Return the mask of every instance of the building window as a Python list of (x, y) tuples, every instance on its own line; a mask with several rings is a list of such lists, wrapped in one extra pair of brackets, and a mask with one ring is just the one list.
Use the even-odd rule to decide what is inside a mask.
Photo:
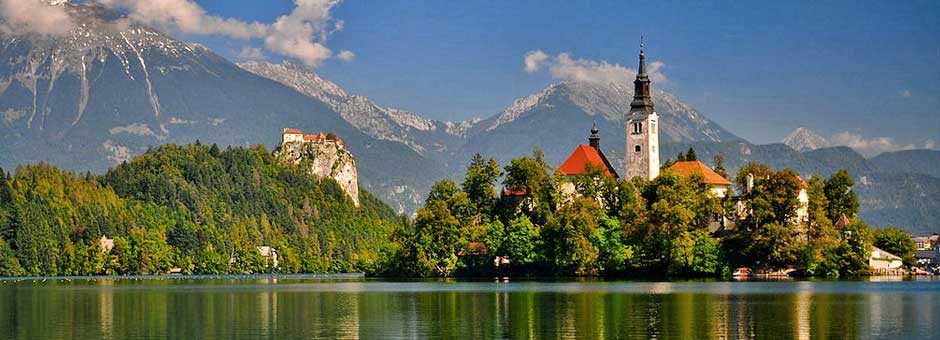
[(642, 133), (642, 122), (637, 122), (633, 123), (633, 134), (638, 134)]
[(656, 133), (656, 123), (655, 121), (651, 121), (650, 124), (650, 132), (652, 133)]
[(640, 145), (636, 145), (635, 148), (635, 152), (639, 153), (640, 151), (641, 153), (641, 147)]

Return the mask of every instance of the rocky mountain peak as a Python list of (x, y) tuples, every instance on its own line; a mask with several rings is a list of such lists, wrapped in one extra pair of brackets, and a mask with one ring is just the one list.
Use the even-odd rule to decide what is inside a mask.
[[(549, 114), (570, 115), (579, 112), (591, 116), (597, 116), (611, 122), (620, 122), (629, 110), (633, 95), (633, 88), (631, 84), (615, 83), (599, 83), (566, 81), (554, 84), (537, 93), (516, 99), (512, 104), (500, 113), (479, 123), (475, 131), (491, 131), (534, 114)], [(720, 142), (740, 139), (702, 115), (690, 105), (682, 101), (671, 93), (658, 89), (653, 89), (652, 95), (658, 111), (663, 118), (663, 133), (668, 141), (676, 142), (707, 141)]]
[(812, 130), (805, 127), (799, 127), (786, 136), (782, 141), (786, 145), (800, 152), (804, 152), (832, 146), (828, 140)]
[(237, 64), (243, 69), (259, 76), (273, 80), (306, 95), (321, 101), (340, 114), (342, 118), (358, 129), (375, 138), (403, 143), (419, 153), (424, 153), (430, 149), (438, 149), (440, 136), (436, 136), (439, 131), (445, 135), (458, 136), (462, 131), (457, 124), (426, 119), (408, 111), (391, 108), (381, 107), (366, 97), (357, 95), (350, 95), (338, 85), (321, 77), (309, 69), (295, 63), (288, 62), (277, 64), (267, 62), (254, 61)]

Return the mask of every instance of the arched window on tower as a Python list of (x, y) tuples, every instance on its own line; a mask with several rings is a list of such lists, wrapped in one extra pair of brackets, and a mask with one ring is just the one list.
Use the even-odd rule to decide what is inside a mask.
[(636, 145), (635, 148), (635, 152), (639, 153), (640, 151), (641, 153), (641, 147), (640, 145)]
[(633, 123), (633, 134), (641, 134), (642, 132), (642, 122), (637, 122)]

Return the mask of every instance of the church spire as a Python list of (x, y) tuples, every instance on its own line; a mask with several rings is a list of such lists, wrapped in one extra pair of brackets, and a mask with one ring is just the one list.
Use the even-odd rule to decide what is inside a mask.
[(653, 104), (650, 93), (650, 81), (648, 75), (646, 74), (644, 42), (642, 36), (640, 42), (639, 64), (636, 79), (634, 82), (635, 88), (634, 100), (631, 103), (631, 108), (630, 113), (653, 113)]
[(594, 148), (599, 150), (599, 143), (600, 141), (599, 130), (596, 125), (596, 120), (595, 120), (592, 127), (591, 132), (591, 134), (589, 138), (589, 145)]

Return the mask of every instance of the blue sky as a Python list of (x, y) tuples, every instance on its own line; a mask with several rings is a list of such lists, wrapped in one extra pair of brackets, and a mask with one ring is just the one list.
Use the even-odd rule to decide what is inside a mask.
[[(867, 138), (890, 137), (897, 145), (914, 144), (920, 148), (928, 139), (940, 143), (940, 19), (940, 1), (865, 2), (793, 2), (756, 5), (742, 2), (654, 2), (442, 1), (347, 1), (332, 7), (331, 18), (345, 22), (342, 30), (331, 34), (323, 44), (333, 51), (350, 50), (357, 56), (350, 63), (328, 58), (315, 71), (352, 92), (370, 97), (381, 105), (405, 109), (436, 119), (457, 120), (494, 115), (518, 97), (536, 92), (554, 81), (548, 72), (524, 73), (522, 63), (526, 51), (541, 50), (550, 55), (566, 52), (575, 57), (635, 67), (638, 37), (646, 36), (649, 59), (664, 62), (668, 82), (661, 85), (734, 133), (758, 143), (776, 142), (797, 126), (808, 126), (826, 135), (844, 131)], [(202, 0), (197, 2), (211, 15), (268, 23), (291, 11), (295, 3), (287, 0)], [(195, 37), (222, 54), (236, 60), (243, 45), (262, 43), (220, 38)]]

